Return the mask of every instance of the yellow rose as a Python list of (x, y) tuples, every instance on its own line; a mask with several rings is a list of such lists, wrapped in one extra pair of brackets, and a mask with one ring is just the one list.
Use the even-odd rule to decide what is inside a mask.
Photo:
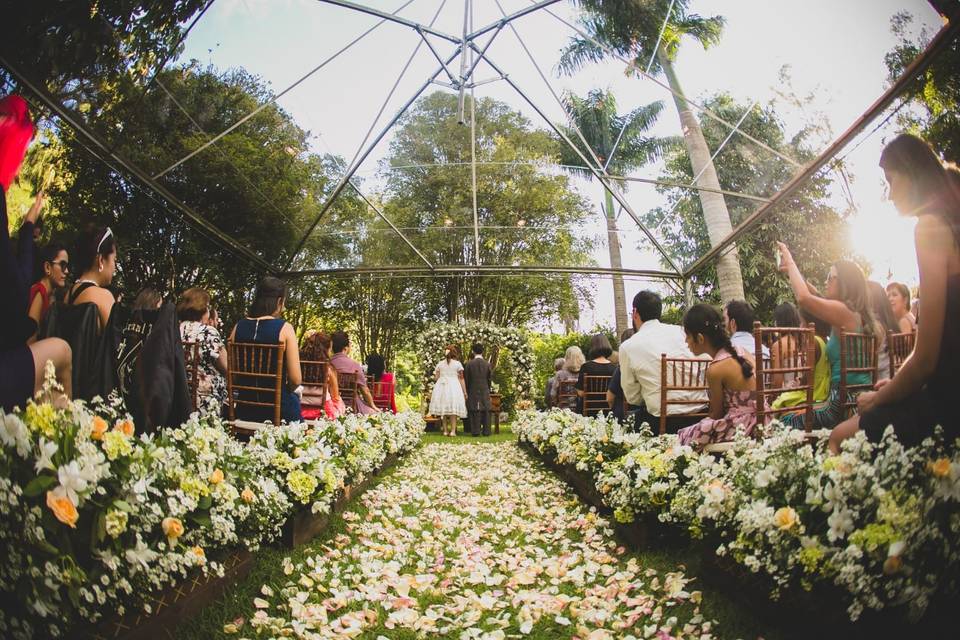
[(598, 453), (595, 459), (597, 463), (602, 463), (603, 461), (603, 457), (602, 453)]
[(221, 483), (224, 479), (224, 475), (223, 471), (219, 469), (215, 469), (210, 475), (208, 479), (210, 483), (215, 485)]
[(949, 477), (951, 467), (951, 462), (949, 458), (941, 458), (928, 464), (928, 466), (933, 475), (939, 478)]
[(134, 434), (134, 424), (129, 420), (125, 420), (116, 424), (116, 429), (128, 437), (132, 437)]
[(99, 416), (94, 416), (92, 423), (91, 439), (96, 440), (102, 440), (104, 435), (108, 428), (107, 422)]
[(885, 561), (883, 565), (883, 571), (885, 575), (892, 575), (898, 572), (901, 568), (902, 562), (899, 556), (889, 556)]
[(47, 497), (47, 505), (59, 521), (75, 529), (78, 518), (78, 512), (74, 504), (66, 496), (56, 497), (53, 491), (48, 491), (46, 495)]
[(256, 498), (254, 492), (248, 488), (245, 488), (241, 494), (242, 500), (246, 503), (252, 503)]
[(205, 560), (205, 552), (201, 546), (195, 546), (191, 549), (191, 553), (199, 559)]
[(184, 527), (180, 519), (172, 517), (167, 517), (161, 522), (162, 529), (171, 544), (178, 538), (182, 536), (184, 532)]
[(790, 507), (782, 507), (774, 513), (774, 523), (780, 530), (787, 531), (791, 529), (798, 524), (798, 516), (795, 510)]

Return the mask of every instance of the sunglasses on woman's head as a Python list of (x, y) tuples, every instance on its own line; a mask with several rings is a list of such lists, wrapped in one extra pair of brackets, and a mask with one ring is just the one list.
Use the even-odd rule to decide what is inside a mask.
[(99, 254), (102, 246), (108, 237), (112, 236), (112, 231), (110, 227), (107, 227), (103, 235), (98, 244), (97, 248), (96, 253)]

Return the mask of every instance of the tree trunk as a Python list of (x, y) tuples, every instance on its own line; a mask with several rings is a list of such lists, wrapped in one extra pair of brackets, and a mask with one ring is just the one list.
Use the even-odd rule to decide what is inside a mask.
[[(616, 230), (616, 219), (613, 198), (610, 192), (605, 189), (605, 215), (608, 233), (608, 243), (611, 269), (622, 269), (621, 247), (618, 234)], [(618, 339), (627, 328), (627, 315), (623, 275), (614, 275), (612, 279), (613, 286), (616, 333)]]
[[(670, 86), (675, 92), (674, 98), (681, 124), (685, 143), (690, 159), (694, 176), (700, 175), (696, 186), (719, 190), (720, 186), (709, 148), (705, 140), (697, 118), (686, 101), (671, 62), (662, 49), (657, 54)], [(715, 246), (733, 230), (723, 194), (706, 191), (698, 191), (711, 245)], [(734, 244), (718, 258), (716, 267), (721, 297), (724, 302), (745, 299), (743, 284), (736, 245)]]

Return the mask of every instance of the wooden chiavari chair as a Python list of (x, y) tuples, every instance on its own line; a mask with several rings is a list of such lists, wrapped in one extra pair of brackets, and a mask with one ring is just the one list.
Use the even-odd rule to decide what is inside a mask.
[[(660, 422), (658, 431), (661, 435), (666, 433), (668, 410), (669, 405), (708, 405), (709, 401), (704, 399), (694, 400), (671, 397), (671, 393), (680, 392), (702, 392), (706, 398), (708, 388), (706, 377), (706, 371), (711, 362), (710, 360), (687, 358), (670, 358), (665, 354), (661, 354)], [(707, 417), (708, 409), (703, 411), (686, 413), (685, 416), (696, 417)]]
[(273, 424), (279, 425), (281, 421), (281, 395), (283, 380), (284, 352), (285, 344), (266, 344), (235, 342), (231, 340), (227, 343), (228, 366), (227, 371), (228, 403), (228, 416), (235, 435), (248, 437), (261, 427), (263, 423), (237, 419), (237, 408), (242, 406), (259, 407), (268, 407), (272, 410)]
[(556, 406), (563, 409), (567, 409), (571, 411), (576, 411), (577, 400), (578, 398), (576, 391), (576, 380), (565, 380), (559, 382), (558, 401)]
[(349, 373), (337, 372), (338, 385), (341, 398), (345, 406), (355, 412), (358, 410), (357, 400), (358, 398), (358, 385), (357, 374)]
[(197, 411), (199, 404), (199, 380), (200, 354), (199, 343), (192, 341), (184, 341), (182, 344), (183, 348), (185, 369), (186, 371), (188, 388), (190, 393), (192, 411)]
[[(761, 349), (765, 344), (770, 350), (770, 361), (758, 357), (754, 365), (757, 385), (756, 408), (758, 426), (766, 423), (767, 417), (804, 412), (804, 429), (809, 434), (812, 428), (814, 405), (814, 370), (816, 358), (816, 342), (814, 325), (810, 324), (805, 328), (781, 327), (762, 327), (759, 322), (754, 322), (755, 353), (762, 353)], [(777, 409), (769, 408), (777, 397), (785, 391), (806, 391), (806, 399), (798, 405)], [(781, 338), (789, 338), (780, 342)]]
[[(844, 408), (844, 415), (848, 417), (856, 412), (856, 397), (860, 392), (873, 390), (878, 376), (878, 355), (879, 341), (876, 336), (859, 333), (840, 331), (840, 375), (839, 396)], [(848, 383), (848, 376), (858, 374), (867, 374), (870, 382), (862, 383)]]
[(916, 332), (897, 333), (890, 331), (887, 335), (887, 346), (889, 355), (890, 375), (892, 379), (908, 356), (912, 353), (915, 346)]
[(582, 413), (586, 416), (594, 416), (601, 412), (610, 413), (609, 405), (607, 401), (606, 394), (610, 382), (611, 376), (584, 375), (584, 385), (582, 403)]

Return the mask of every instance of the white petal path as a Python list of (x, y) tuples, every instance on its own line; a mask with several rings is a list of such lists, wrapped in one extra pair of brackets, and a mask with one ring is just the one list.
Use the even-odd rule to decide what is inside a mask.
[(264, 585), (262, 598), (255, 599), (256, 612), (245, 631), (264, 637), (353, 638), (439, 637), (469, 639), (520, 637), (600, 639), (613, 638), (711, 638), (713, 624), (699, 614), (700, 593), (687, 591), (688, 580), (679, 571), (661, 575), (642, 566), (615, 542), (608, 522), (583, 506), (555, 476), (537, 467), (513, 442), (471, 445), (429, 444), (411, 455), (392, 476), (362, 496), (363, 510), (346, 512), (347, 531), (297, 566), (285, 559), (286, 585)]

